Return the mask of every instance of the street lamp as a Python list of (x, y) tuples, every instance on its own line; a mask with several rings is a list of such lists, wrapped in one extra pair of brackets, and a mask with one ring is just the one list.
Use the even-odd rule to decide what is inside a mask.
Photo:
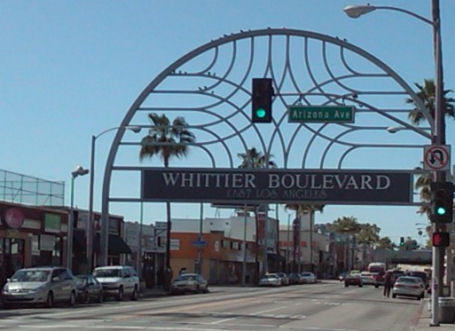
[(74, 202), (74, 182), (76, 177), (88, 174), (90, 170), (84, 169), (81, 165), (77, 165), (75, 169), (71, 173), (72, 177), (71, 178), (71, 183), (70, 206), (70, 212), (67, 233), (67, 261), (66, 265), (70, 270), (72, 267), (73, 243), (74, 221), (74, 212), (73, 208)]
[[(128, 129), (138, 134), (141, 130), (141, 128), (137, 126), (121, 126), (107, 129), (103, 131), (97, 135), (93, 135), (91, 141), (91, 145), (90, 176), (89, 199), (89, 213), (86, 226), (86, 244), (87, 272), (90, 273), (92, 269), (93, 243), (93, 199), (94, 181), (94, 177), (95, 169), (94, 171), (95, 153), (95, 143), (97, 138), (108, 132), (119, 129)], [(101, 248), (105, 239), (106, 244), (106, 248), (108, 239), (104, 237), (102, 230), (100, 242), (101, 242)], [(106, 228), (106, 236), (107, 238), (108, 231)], [(108, 253), (106, 249), (106, 258)]]
[[(439, 0), (432, 0), (432, 20), (428, 19), (410, 11), (400, 8), (389, 6), (355, 5), (349, 5), (344, 8), (345, 13), (350, 17), (355, 18), (377, 9), (384, 9), (402, 12), (418, 19), (432, 26), (433, 30), (433, 40), (435, 69), (435, 101), (434, 124), (432, 127), (432, 132), (431, 141), (433, 145), (445, 145), (445, 127), (443, 91), (444, 91), (443, 84), (442, 47), (440, 25), (440, 19)], [(432, 265), (434, 272), (433, 278), (432, 301), (432, 314), (431, 325), (439, 325), (439, 309), (438, 302), (440, 294), (442, 294), (443, 274), (441, 267), (443, 267), (440, 262), (443, 261), (444, 253), (443, 248), (433, 246), (432, 257)], [(446, 177), (445, 171), (433, 171), (433, 182), (444, 182)], [(446, 230), (445, 225), (433, 224), (433, 232), (442, 231)]]

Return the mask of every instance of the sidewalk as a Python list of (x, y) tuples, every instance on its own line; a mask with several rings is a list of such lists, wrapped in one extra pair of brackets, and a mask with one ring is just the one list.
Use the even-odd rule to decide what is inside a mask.
[(430, 326), (431, 318), (431, 312), (428, 307), (429, 303), (429, 299), (424, 299), (419, 309), (419, 314), (416, 315), (415, 326), (414, 330), (427, 330), (438, 331), (455, 330), (455, 324), (446, 323), (442, 323), (438, 326)]

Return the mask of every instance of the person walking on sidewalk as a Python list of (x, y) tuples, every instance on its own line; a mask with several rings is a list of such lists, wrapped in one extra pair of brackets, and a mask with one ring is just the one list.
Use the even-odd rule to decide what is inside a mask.
[(390, 291), (393, 285), (392, 278), (392, 273), (389, 271), (387, 271), (384, 278), (384, 286), (383, 295), (389, 297), (390, 297)]

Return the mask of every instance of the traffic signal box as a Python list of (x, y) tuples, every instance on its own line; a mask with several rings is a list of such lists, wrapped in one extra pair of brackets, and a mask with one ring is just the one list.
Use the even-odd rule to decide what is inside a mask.
[(435, 183), (431, 183), (431, 211), (430, 218), (431, 222), (440, 223), (448, 223), (452, 222), (453, 212), (453, 194), (454, 190), (452, 182), (437, 182)]
[(438, 247), (448, 247), (450, 243), (450, 236), (448, 232), (434, 232), (432, 235), (432, 240), (433, 246)]
[(272, 98), (274, 94), (272, 83), (272, 79), (266, 78), (253, 78), (252, 83), (252, 115), (251, 120), (255, 123), (268, 123), (272, 122)]

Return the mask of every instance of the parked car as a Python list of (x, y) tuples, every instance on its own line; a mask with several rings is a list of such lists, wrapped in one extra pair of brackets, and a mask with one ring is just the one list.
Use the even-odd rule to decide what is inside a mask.
[(208, 283), (200, 274), (194, 273), (184, 273), (180, 275), (172, 282), (170, 290), (172, 294), (191, 292), (199, 293), (198, 292), (208, 293), (209, 291), (208, 287)]
[(261, 277), (259, 283), (260, 286), (281, 286), (282, 284), (281, 279), (277, 274), (273, 273), (269, 273)]
[(129, 266), (105, 266), (96, 268), (95, 268), (93, 275), (96, 279), (96, 280), (102, 284), (104, 297), (109, 296), (115, 296), (119, 301), (123, 299), (125, 295), (130, 295), (132, 300), (137, 300), (139, 288), (139, 279), (135, 270)]
[(338, 279), (341, 283), (342, 280), (343, 282), (346, 276), (347, 274), (348, 276), (348, 272), (342, 272), (338, 275)]
[(392, 289), (392, 296), (394, 299), (397, 295), (400, 296), (413, 296), (417, 298), (417, 300), (424, 298), (425, 287), (420, 277), (406, 276), (401, 276), (396, 280), (394, 285)]
[(100, 282), (98, 282), (94, 276), (90, 275), (76, 275), (77, 289), (77, 301), (84, 303), (88, 303), (92, 300), (95, 300), (100, 303), (103, 302), (103, 298), (104, 294), (103, 291), (103, 287)]
[(17, 270), (4, 286), (2, 290), (2, 300), (5, 308), (15, 305), (32, 304), (44, 304), (48, 307), (53, 307), (55, 302), (65, 302), (72, 306), (76, 303), (77, 288), (76, 287), (76, 280), (69, 269), (61, 267), (39, 267), (35, 268), (26, 268)]
[(301, 275), (297, 273), (290, 273), (288, 276), (290, 284), (300, 284), (301, 282)]
[(363, 285), (362, 279), (360, 273), (349, 273), (349, 274), (345, 276), (344, 282), (344, 286), (347, 287), (350, 285), (356, 285), (360, 287), (364, 286)]
[(279, 272), (276, 274), (280, 277), (282, 285), (289, 285), (290, 283), (290, 281), (287, 275), (283, 272)]
[(376, 279), (373, 277), (375, 276), (370, 273), (366, 272), (361, 274), (362, 284), (365, 285), (373, 285), (377, 287)]
[(301, 274), (301, 278), (304, 284), (313, 284), (317, 282), (317, 279), (314, 273), (310, 272), (304, 272)]

